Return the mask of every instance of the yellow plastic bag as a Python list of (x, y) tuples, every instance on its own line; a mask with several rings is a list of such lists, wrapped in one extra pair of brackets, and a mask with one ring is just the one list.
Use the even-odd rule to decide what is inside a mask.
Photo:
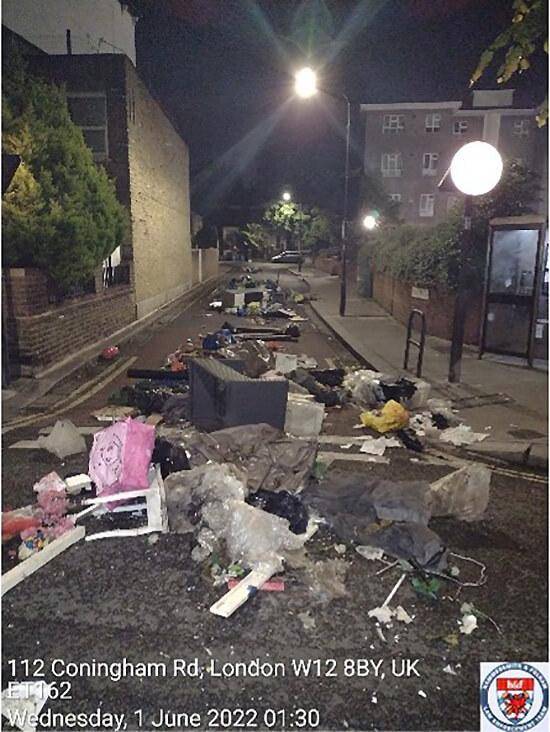
[(393, 400), (389, 400), (381, 410), (363, 412), (360, 417), (362, 423), (365, 427), (369, 427), (380, 433), (384, 433), (406, 427), (409, 421), (409, 414), (405, 408), (399, 403)]

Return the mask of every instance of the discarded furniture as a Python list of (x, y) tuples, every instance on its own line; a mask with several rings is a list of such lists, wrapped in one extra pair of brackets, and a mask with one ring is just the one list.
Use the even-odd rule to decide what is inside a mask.
[(189, 360), (189, 378), (191, 402), (191, 422), (200, 428), (210, 431), (246, 424), (266, 423), (282, 430), (284, 426), (288, 392), (288, 383), (286, 378), (265, 380), (253, 379), (239, 373), (218, 360), (205, 358)]

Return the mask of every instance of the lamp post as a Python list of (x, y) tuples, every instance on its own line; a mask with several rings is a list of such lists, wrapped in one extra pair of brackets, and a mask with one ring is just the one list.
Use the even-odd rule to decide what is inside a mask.
[(346, 103), (346, 132), (345, 155), (344, 196), (341, 229), (341, 266), (339, 315), (345, 316), (347, 292), (347, 235), (348, 211), (350, 152), (351, 104), (349, 99), (344, 93), (333, 93), (317, 86), (317, 73), (312, 69), (307, 67), (298, 71), (295, 75), (295, 92), (301, 98), (306, 99), (316, 95), (319, 91), (333, 98)]
[(466, 313), (469, 297), (470, 273), (469, 268), (472, 245), (472, 209), (473, 197), (485, 194), (492, 190), (500, 180), (503, 168), (502, 159), (497, 149), (488, 143), (480, 141), (465, 144), (453, 157), (449, 171), (452, 180), (457, 189), (465, 195), (462, 233), (460, 247), (461, 253), (458, 277), (458, 287), (455, 302), (448, 379), (450, 383), (460, 382)]

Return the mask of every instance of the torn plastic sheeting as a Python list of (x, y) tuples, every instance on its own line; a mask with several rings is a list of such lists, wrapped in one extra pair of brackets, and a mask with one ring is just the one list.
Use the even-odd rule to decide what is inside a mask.
[(450, 516), (467, 521), (475, 521), (481, 519), (488, 505), (490, 494), (491, 471), (488, 467), (475, 463), (466, 466), (445, 476), (431, 484), (432, 504), (432, 515), (437, 516)]
[(246, 476), (233, 465), (212, 463), (196, 467), (190, 470), (170, 474), (165, 481), (166, 501), (169, 526), (170, 530), (176, 533), (187, 533), (194, 530), (194, 526), (200, 521), (200, 510), (203, 503), (218, 501), (238, 500), (243, 502), (247, 494), (246, 481)]
[(434, 571), (443, 571), (447, 565), (447, 551), (438, 535), (426, 526), (418, 523), (405, 522), (403, 523), (395, 523), (390, 526), (381, 529), (370, 535), (368, 543), (383, 549), (385, 553), (400, 559), (413, 560), (424, 569)]
[(381, 433), (402, 429), (407, 426), (409, 419), (409, 414), (405, 408), (396, 401), (390, 400), (379, 410), (375, 412), (369, 411), (361, 413), (361, 421), (364, 426), (371, 428)]
[(484, 440), (488, 435), (485, 433), (474, 433), (469, 425), (461, 424), (459, 426), (446, 429), (440, 433), (440, 441), (452, 444), (455, 446), (471, 445)]
[(350, 565), (345, 561), (341, 559), (332, 559), (330, 560), (314, 562), (306, 571), (308, 587), (312, 595), (312, 600), (322, 603), (328, 603), (335, 599), (346, 597), (349, 595), (345, 585), (345, 580), (347, 571)]
[(276, 493), (261, 489), (256, 492), (248, 495), (247, 503), (260, 508), (269, 513), (276, 515), (289, 521), (290, 529), (293, 533), (300, 534), (305, 533), (308, 522), (308, 512), (301, 500), (297, 497), (283, 490)]
[(207, 503), (202, 510), (202, 519), (218, 537), (224, 540), (230, 558), (254, 569), (266, 563), (277, 566), (280, 571), (283, 567), (280, 555), (286, 551), (296, 551), (304, 545), (308, 534), (297, 535), (291, 532), (288, 521), (238, 500), (226, 500)]
[[(89, 474), (96, 486), (98, 495), (106, 495), (139, 489), (149, 488), (148, 472), (155, 441), (155, 427), (130, 419), (123, 422), (119, 422), (95, 434), (89, 460)], [(105, 504), (109, 511), (116, 504)]]
[(49, 434), (45, 436), (39, 436), (38, 442), (41, 447), (54, 454), (59, 458), (62, 459), (71, 455), (81, 453), (87, 450), (85, 439), (70, 420), (58, 420)]
[(343, 385), (351, 394), (353, 401), (361, 406), (370, 407), (374, 407), (384, 401), (383, 394), (380, 388), (380, 380), (384, 378), (380, 372), (366, 369), (361, 369), (347, 375), (343, 381)]
[(317, 487), (308, 489), (303, 496), (304, 502), (327, 520), (334, 530), (342, 539), (363, 544), (372, 544), (370, 538), (377, 527), (376, 520), (412, 521), (427, 524), (431, 515), (430, 504), (431, 496), (430, 485), (424, 481), (404, 482), (396, 482), (371, 478), (339, 471), (332, 471)]
[(234, 345), (227, 346), (219, 352), (226, 358), (241, 360), (244, 364), (245, 374), (252, 378), (257, 378), (273, 367), (274, 361), (273, 355), (262, 340), (251, 340)]
[(275, 428), (264, 423), (233, 427), (208, 433), (190, 432), (188, 438), (182, 438), (190, 457), (190, 463), (192, 467), (203, 464), (209, 461), (220, 463), (232, 463), (247, 472), (249, 489), (254, 492), (261, 488), (272, 491), (286, 490), (294, 494), (302, 489), (314, 466), (317, 450), (317, 442), (288, 438)]

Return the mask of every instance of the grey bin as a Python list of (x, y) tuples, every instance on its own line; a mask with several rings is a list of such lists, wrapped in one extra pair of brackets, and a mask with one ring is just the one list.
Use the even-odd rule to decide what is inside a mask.
[(214, 358), (203, 358), (189, 360), (189, 377), (191, 404), (191, 420), (194, 425), (208, 431), (249, 424), (266, 423), (281, 430), (284, 428), (288, 392), (288, 382), (285, 378), (264, 380), (252, 379), (240, 373)]

